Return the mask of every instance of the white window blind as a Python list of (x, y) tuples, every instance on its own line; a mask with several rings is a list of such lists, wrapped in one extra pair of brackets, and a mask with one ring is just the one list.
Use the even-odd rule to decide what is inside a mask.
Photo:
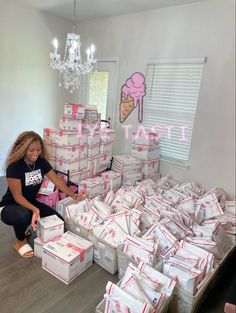
[(194, 120), (197, 104), (201, 79), (205, 58), (199, 58), (195, 59), (175, 59), (161, 60), (148, 63), (147, 67), (146, 82), (146, 95), (144, 98), (144, 126), (150, 128), (159, 133), (161, 159), (180, 165), (187, 166), (188, 164)]

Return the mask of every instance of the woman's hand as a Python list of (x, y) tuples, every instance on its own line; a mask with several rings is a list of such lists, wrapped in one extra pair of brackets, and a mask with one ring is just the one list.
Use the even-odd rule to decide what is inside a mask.
[(75, 201), (79, 201), (85, 198), (86, 196), (86, 191), (84, 190), (80, 191), (78, 194), (74, 194), (73, 198)]
[(36, 223), (40, 218), (40, 212), (37, 208), (33, 210), (33, 216), (32, 214), (31, 224), (33, 228), (34, 232), (37, 228), (37, 224)]

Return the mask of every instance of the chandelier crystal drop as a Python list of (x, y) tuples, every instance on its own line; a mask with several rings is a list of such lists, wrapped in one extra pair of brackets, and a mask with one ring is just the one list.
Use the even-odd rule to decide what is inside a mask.
[(80, 49), (81, 44), (80, 39), (80, 35), (75, 33), (76, 15), (76, 0), (74, 0), (73, 19), (73, 32), (67, 34), (67, 37), (65, 46), (65, 50), (63, 59), (61, 59), (61, 55), (57, 53), (58, 47), (58, 42), (56, 38), (53, 41), (54, 51), (50, 55), (51, 62), (50, 64), (51, 68), (59, 71), (59, 86), (61, 86), (63, 80), (64, 87), (72, 92), (79, 88), (83, 75), (90, 73), (93, 69), (96, 59), (94, 59), (95, 46), (93, 44), (88, 48), (86, 52), (87, 56), (87, 60), (83, 65), (82, 61)]

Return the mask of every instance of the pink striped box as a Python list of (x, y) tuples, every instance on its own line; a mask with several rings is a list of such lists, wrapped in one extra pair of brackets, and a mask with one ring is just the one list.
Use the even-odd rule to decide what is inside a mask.
[(79, 167), (79, 159), (74, 161), (69, 161), (62, 159), (60, 159), (56, 158), (56, 170), (57, 170), (66, 174), (67, 174), (68, 170), (71, 173), (78, 172), (80, 168)]
[(88, 158), (87, 160), (88, 164), (87, 162), (87, 167), (89, 171), (89, 175), (93, 175), (99, 173), (100, 169), (99, 170), (100, 160), (100, 156), (95, 156), (97, 157)]
[(44, 143), (49, 144), (55, 144), (56, 140), (56, 136), (59, 130), (56, 128), (44, 128), (43, 133), (43, 139)]
[(135, 157), (140, 160), (150, 160), (155, 159), (160, 157), (160, 150), (159, 146), (155, 147), (145, 146), (144, 145), (132, 144), (131, 147), (131, 154), (134, 158)]
[(81, 158), (78, 160), (79, 166), (79, 170), (77, 171), (83, 171), (88, 169), (88, 159), (86, 158)]
[(79, 152), (80, 158), (87, 158), (88, 154), (88, 147), (89, 146), (85, 145), (80, 144), (79, 147)]
[(159, 157), (158, 159), (150, 160), (141, 160), (141, 172), (146, 176), (152, 176), (158, 174), (159, 168)]
[(67, 161), (74, 161), (78, 159), (79, 159), (80, 155), (79, 145), (65, 146), (57, 145), (56, 148), (56, 158), (61, 159), (63, 159)]
[(95, 144), (93, 145), (88, 145), (87, 150), (88, 159), (89, 158), (91, 158), (99, 155), (100, 153), (100, 144)]
[(64, 106), (64, 115), (70, 118), (77, 119), (83, 119), (85, 114), (85, 106), (81, 104), (66, 103)]
[(89, 176), (89, 170), (85, 169), (87, 170), (84, 170), (74, 173), (71, 174), (69, 178), (70, 182), (74, 183), (74, 184), (78, 185), (79, 183), (80, 182), (88, 178)]
[(78, 145), (80, 143), (78, 133), (74, 131), (67, 131), (59, 130), (56, 136), (56, 144), (61, 146), (63, 145), (67, 146), (74, 145)]
[(59, 118), (59, 128), (63, 130), (72, 131), (79, 131), (79, 130), (81, 127), (81, 120), (79, 119), (70, 118), (64, 115)]
[(100, 153), (103, 154), (107, 153), (108, 154), (112, 154), (112, 150), (113, 144), (112, 142), (104, 142), (100, 144)]

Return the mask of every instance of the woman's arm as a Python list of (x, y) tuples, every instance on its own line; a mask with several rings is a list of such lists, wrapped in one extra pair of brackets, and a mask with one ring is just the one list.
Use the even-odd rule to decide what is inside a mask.
[(40, 213), (39, 209), (29, 202), (22, 194), (22, 189), (21, 182), (19, 179), (11, 178), (7, 178), (7, 183), (10, 190), (16, 203), (23, 207), (24, 207), (28, 209), (33, 212), (32, 221), (32, 225), (34, 229), (37, 227), (36, 222), (40, 217)]
[(82, 199), (86, 194), (86, 192), (84, 191), (82, 191), (78, 194), (74, 193), (64, 182), (61, 178), (57, 176), (57, 175), (53, 169), (51, 169), (46, 175), (56, 186), (57, 188), (63, 192), (68, 196), (78, 201)]

